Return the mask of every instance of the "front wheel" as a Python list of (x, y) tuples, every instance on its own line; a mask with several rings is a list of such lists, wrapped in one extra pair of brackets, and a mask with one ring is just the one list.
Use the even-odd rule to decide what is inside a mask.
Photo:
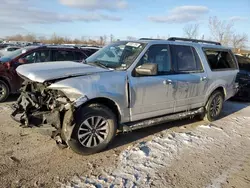
[(222, 92), (218, 91), (215, 91), (210, 97), (207, 103), (206, 108), (206, 113), (204, 115), (204, 120), (210, 121), (210, 122), (215, 120), (218, 119), (218, 118), (221, 113), (223, 105), (224, 99)]
[(83, 155), (87, 155), (99, 152), (105, 149), (110, 143), (116, 135), (117, 126), (117, 122), (116, 117), (112, 111), (104, 105), (98, 104), (93, 104), (83, 107), (75, 117), (76, 123), (75, 127), (72, 134), (72, 137), (68, 144), (72, 150), (79, 154)]
[(4, 102), (7, 98), (9, 95), (9, 87), (8, 86), (4, 81), (0, 80), (0, 102)]

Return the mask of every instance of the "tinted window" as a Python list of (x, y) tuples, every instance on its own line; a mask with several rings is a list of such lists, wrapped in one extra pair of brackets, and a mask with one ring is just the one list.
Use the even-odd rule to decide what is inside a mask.
[(205, 51), (204, 51), (208, 61), (209, 65), (212, 71), (213, 70), (229, 69), (233, 69), (237, 68), (236, 62), (235, 61), (233, 57), (228, 51), (224, 51), (209, 49), (205, 49)]
[(86, 55), (84, 53), (80, 52), (75, 52), (75, 60), (77, 61), (81, 61), (85, 59), (86, 59)]
[(158, 74), (165, 74), (169, 73), (169, 72), (171, 68), (169, 59), (168, 46), (169, 45), (154, 45), (149, 48), (140, 61), (139, 64), (140, 65), (147, 63), (154, 63), (158, 65)]
[(171, 55), (173, 62), (174, 66), (174, 70), (177, 72), (193, 72), (202, 71), (202, 67), (200, 59), (196, 51), (193, 47), (188, 46), (176, 45), (171, 45)]
[(95, 53), (97, 50), (95, 49), (85, 49), (84, 52), (88, 57)]
[(10, 48), (8, 48), (7, 51), (14, 51), (20, 48), (16, 48), (12, 47)]
[(53, 53), (52, 60), (55, 61), (71, 61), (75, 60), (74, 56), (74, 52), (69, 50), (68, 51), (66, 50), (54, 50)]
[(234, 57), (236, 57), (238, 62), (239, 68), (239, 69), (249, 71), (250, 73), (250, 58), (242, 56), (237, 55)]
[(50, 61), (49, 56), (49, 50), (38, 50), (40, 51), (35, 51), (26, 55), (21, 58), (24, 59), (24, 63), (29, 63), (42, 62), (46, 62)]

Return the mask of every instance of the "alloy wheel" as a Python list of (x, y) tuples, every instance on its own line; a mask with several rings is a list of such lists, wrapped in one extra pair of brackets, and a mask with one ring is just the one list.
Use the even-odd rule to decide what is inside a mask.
[(216, 117), (220, 112), (221, 107), (222, 103), (220, 96), (216, 95), (218, 96), (215, 96), (211, 103), (210, 109), (211, 117)]
[(0, 82), (0, 98), (2, 98), (6, 93), (6, 89), (3, 83), (2, 85)]
[(109, 126), (108, 121), (104, 118), (100, 116), (92, 116), (87, 119), (81, 124), (79, 129), (78, 132), (78, 139), (81, 144), (85, 147), (87, 147), (89, 148), (98, 146), (100, 144), (107, 138), (109, 130)]

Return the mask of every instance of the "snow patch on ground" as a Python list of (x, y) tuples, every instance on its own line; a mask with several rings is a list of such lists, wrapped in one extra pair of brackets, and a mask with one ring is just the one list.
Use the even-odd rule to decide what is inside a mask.
[[(90, 176), (86, 177), (82, 176), (74, 176), (68, 183), (60, 183), (61, 187), (65, 187), (69, 188), (74, 187), (96, 187), (100, 188), (109, 187), (145, 187), (143, 188), (151, 187), (153, 182), (158, 178), (162, 169), (166, 170), (174, 162), (182, 161), (181, 157), (183, 153), (188, 153), (194, 151), (202, 154), (208, 152), (211, 148), (216, 147), (220, 148), (227, 147), (229, 143), (238, 147), (239, 143), (233, 141), (242, 136), (244, 131), (248, 133), (244, 135), (245, 139), (250, 137), (250, 117), (246, 116), (239, 116), (235, 114), (217, 121), (209, 125), (201, 125), (192, 131), (183, 133), (171, 132), (166, 130), (154, 136), (151, 141), (143, 142), (137, 144), (129, 147), (120, 154), (117, 166), (110, 167), (102, 171), (101, 175), (97, 176)], [(214, 179), (211, 180), (211, 184), (207, 186), (208, 188), (215, 187), (220, 187), (226, 180), (229, 175), (239, 168), (240, 164), (236, 163), (231, 165), (220, 174), (214, 174)], [(162, 179), (164, 187), (172, 187), (168, 183), (166, 179)], [(244, 113), (249, 114), (249, 112), (245, 112)]]
[(103, 170), (103, 174), (97, 177), (93, 176), (89, 177), (79, 177), (75, 176), (72, 181), (65, 184), (61, 184), (62, 187), (87, 187), (91, 186), (98, 187), (142, 187), (149, 187), (153, 181), (156, 174), (160, 169), (165, 168), (171, 165), (171, 161), (179, 159), (182, 153), (197, 146), (201, 150), (205, 150), (206, 146), (209, 142), (213, 142), (213, 137), (208, 136), (207, 132), (210, 132), (210, 135), (217, 134), (221, 134), (222, 130), (216, 127), (212, 126), (206, 126), (202, 125), (193, 132), (179, 133), (174, 132), (170, 133), (166, 131), (160, 135), (154, 136), (152, 140), (147, 142), (142, 142), (132, 147), (128, 148), (120, 154), (119, 158), (119, 162), (116, 168), (111, 168), (104, 171)]

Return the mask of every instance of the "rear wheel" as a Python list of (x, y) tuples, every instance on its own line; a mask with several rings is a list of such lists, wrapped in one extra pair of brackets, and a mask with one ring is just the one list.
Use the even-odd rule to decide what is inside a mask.
[(110, 109), (105, 106), (98, 104), (92, 104), (82, 108), (75, 118), (76, 120), (76, 125), (73, 131), (71, 140), (69, 141), (69, 145), (72, 150), (79, 154), (83, 155), (87, 155), (99, 152), (105, 149), (110, 143), (116, 135), (117, 126), (117, 122), (116, 117)]
[(9, 95), (9, 87), (8, 86), (4, 81), (0, 80), (0, 102), (2, 102), (6, 100)]
[(205, 113), (201, 115), (200, 114), (200, 119), (201, 118), (207, 121), (211, 121), (210, 122), (215, 120), (218, 119), (219, 115), (221, 114), (222, 108), (223, 107), (224, 97), (221, 91), (214, 91), (216, 92), (212, 93), (209, 99), (205, 108)]

